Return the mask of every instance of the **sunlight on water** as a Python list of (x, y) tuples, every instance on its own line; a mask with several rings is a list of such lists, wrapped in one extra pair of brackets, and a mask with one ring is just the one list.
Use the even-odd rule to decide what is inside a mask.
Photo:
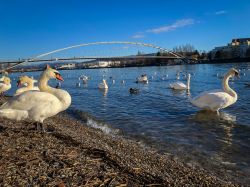
[[(225, 167), (227, 171), (238, 171), (243, 173), (250, 178), (250, 117), (249, 113), (250, 101), (250, 88), (244, 84), (250, 83), (250, 63), (240, 63), (237, 64), (194, 65), (130, 68), (104, 69), (96, 69), (65, 71), (61, 72), (65, 80), (62, 84), (63, 89), (69, 90), (73, 100), (71, 108), (75, 108), (91, 115), (103, 121), (114, 129), (119, 129), (121, 133), (127, 136), (143, 142), (147, 145), (157, 148), (162, 152), (166, 152), (179, 155), (187, 162), (205, 167)], [(204, 91), (221, 88), (221, 78), (226, 71), (231, 67), (235, 67), (241, 70), (241, 78), (238, 80), (230, 81), (230, 85), (238, 94), (238, 101), (233, 105), (221, 111), (220, 114), (201, 112), (195, 107), (190, 104), (189, 99)], [(169, 89), (169, 83), (176, 81), (176, 73), (180, 71), (180, 81), (186, 82), (185, 73), (191, 73), (191, 89), (189, 95), (184, 91), (180, 92)], [(142, 74), (147, 74), (149, 78), (149, 84), (139, 84), (135, 83), (136, 77)], [(98, 90), (98, 85), (103, 78), (107, 79), (109, 89), (105, 91)], [(98, 126), (97, 128), (110, 132), (109, 126), (101, 126), (90, 120), (91, 126)], [(88, 84), (84, 84), (78, 78), (83, 74), (90, 77)], [(137, 94), (129, 94), (129, 88), (137, 88), (141, 91)], [(31, 73), (37, 80), (39, 72)], [(56, 82), (52, 80), (51, 85), (56, 85)], [(80, 87), (75, 86), (80, 83)]]

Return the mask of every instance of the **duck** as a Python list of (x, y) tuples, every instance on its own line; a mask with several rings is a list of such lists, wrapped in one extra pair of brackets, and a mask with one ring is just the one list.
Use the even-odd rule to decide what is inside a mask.
[(138, 94), (140, 90), (136, 88), (130, 88), (129, 91), (131, 94)]
[(0, 94), (3, 95), (3, 93), (9, 90), (10, 88), (11, 90), (11, 81), (9, 77), (3, 76), (1, 79), (2, 82), (0, 84)]
[(38, 81), (36, 80), (35, 80), (27, 76), (21, 76), (17, 82), (17, 85), (18, 87), (22, 85), (27, 84), (25, 87), (20, 88), (16, 90), (15, 95), (19, 95), (23, 93), (24, 92), (31, 90), (38, 90), (40, 89), (36, 86), (34, 86), (34, 83)]
[(108, 89), (108, 87), (107, 83), (105, 79), (101, 80), (104, 82), (100, 83), (99, 82), (98, 88), (101, 89)]
[(235, 103), (236, 102), (238, 97), (236, 92), (231, 88), (230, 88), (228, 83), (230, 78), (235, 77), (239, 77), (239, 73), (235, 68), (231, 68), (225, 75), (222, 81), (222, 90), (215, 90), (204, 92), (194, 98), (190, 100), (191, 104), (192, 104), (197, 107), (202, 109), (203, 110), (207, 110), (215, 112), (219, 112), (220, 109), (223, 109)]
[(19, 95), (13, 97), (2, 105), (0, 108), (0, 117), (18, 121), (23, 120), (27, 120), (31, 121), (35, 123), (38, 131), (38, 126), (40, 126), (41, 130), (44, 132), (43, 124), (44, 120), (57, 114), (67, 109), (71, 104), (71, 96), (67, 91), (60, 89), (53, 88), (48, 85), (48, 81), (51, 79), (56, 79), (63, 82), (63, 79), (59, 72), (48, 65), (42, 73), (39, 80), (38, 86), (40, 91), (33, 90), (31, 91), (27, 91)]
[(138, 77), (137, 76), (136, 83), (144, 83), (148, 84), (148, 78), (146, 74), (144, 74), (142, 75)]
[(169, 85), (171, 89), (178, 90), (189, 90), (190, 88), (190, 79), (191, 75), (189, 74), (188, 73), (187, 79), (187, 83), (185, 84), (181, 82), (178, 81), (178, 82), (173, 83)]

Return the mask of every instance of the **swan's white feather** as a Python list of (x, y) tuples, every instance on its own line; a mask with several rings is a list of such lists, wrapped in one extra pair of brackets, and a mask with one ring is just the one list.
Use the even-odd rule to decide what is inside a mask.
[(184, 83), (180, 82), (176, 82), (171, 84), (170, 83), (170, 88), (179, 90), (182, 89), (187, 89), (187, 87)]
[[(17, 111), (23, 111), (24, 116), (23, 117), (17, 116), (19, 118), (25, 118), (25, 116), (31, 120), (42, 122), (43, 122), (43, 120), (47, 118), (55, 115), (61, 111), (62, 111), (62, 106), (61, 102), (57, 97), (52, 94), (44, 92), (34, 91), (27, 91), (20, 95), (14, 97), (5, 103), (0, 107), (0, 116), (2, 117), (6, 117), (10, 119), (13, 119), (14, 114), (10, 117), (6, 116), (6, 115), (2, 110), (2, 109), (6, 109), (13, 110), (13, 114), (14, 113)], [(25, 114), (28, 113), (28, 116)], [(17, 114), (20, 115), (20, 113)]]
[(18, 89), (17, 88), (15, 95), (19, 95), (23, 93), (24, 92), (29, 91), (33, 91), (31, 90), (35, 91), (39, 91), (39, 88), (37, 87), (33, 87), (30, 89), (26, 88), (28, 87), (23, 87)]
[(11, 84), (0, 83), (0, 93), (4, 92), (10, 89), (11, 88)]
[(4, 118), (15, 120), (20, 121), (20, 120), (24, 120), (28, 118), (28, 112), (23, 110), (6, 109), (5, 109), (1, 109), (3, 110), (0, 110), (0, 116)]
[(236, 100), (230, 95), (222, 90), (213, 90), (211, 91), (207, 91), (202, 93), (191, 100), (191, 103), (196, 106), (203, 109), (208, 109), (214, 111), (216, 111), (220, 109), (225, 108), (230, 105), (234, 103)]

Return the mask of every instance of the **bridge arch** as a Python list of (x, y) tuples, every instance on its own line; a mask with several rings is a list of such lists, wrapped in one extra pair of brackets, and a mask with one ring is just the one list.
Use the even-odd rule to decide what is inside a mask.
[(166, 52), (172, 55), (177, 58), (182, 59), (186, 58), (177, 53), (171, 51), (167, 49), (153, 44), (149, 44), (140, 42), (119, 41), (115, 41), (107, 42), (103, 41), (105, 42), (94, 42), (86, 43), (75, 45), (70, 46), (58, 49), (48, 52), (41, 54), (31, 58), (29, 58), (14, 65), (13, 65), (6, 69), (6, 70), (11, 69), (15, 67), (24, 63), (30, 62), (31, 61), (36, 60), (48, 55), (63, 51), (68, 50), (73, 48), (77, 48), (86, 46), (95, 45), (101, 45), (106, 44), (104, 45), (115, 44), (125, 44), (132, 45), (143, 46), (152, 48), (156, 49), (160, 51)]

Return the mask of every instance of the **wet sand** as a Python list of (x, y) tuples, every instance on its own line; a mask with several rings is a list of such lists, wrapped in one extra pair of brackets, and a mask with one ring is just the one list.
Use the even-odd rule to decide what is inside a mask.
[(87, 126), (83, 123), (73, 118), (65, 112), (45, 121), (46, 133), (37, 132), (34, 128), (34, 124), (27, 122), (16, 122), (0, 118), (0, 186), (82, 186), (182, 186), (238, 186), (227, 180), (217, 177), (211, 171), (207, 171), (200, 169), (195, 169), (171, 158), (166, 155), (162, 155), (151, 149), (142, 147), (139, 143), (121, 137), (103, 133), (102, 131)]

